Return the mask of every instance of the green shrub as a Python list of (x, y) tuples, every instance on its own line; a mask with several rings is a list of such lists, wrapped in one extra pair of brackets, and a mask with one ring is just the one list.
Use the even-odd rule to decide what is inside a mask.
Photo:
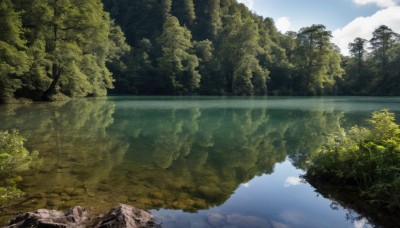
[(17, 130), (10, 131), (0, 132), (0, 203), (3, 203), (9, 200), (22, 195), (22, 193), (16, 186), (18, 181), (22, 181), (22, 178), (18, 174), (19, 172), (28, 170), (32, 165), (39, 161), (37, 152), (29, 153), (27, 149), (24, 147), (24, 143), (25, 139), (21, 136), (19, 134)]
[(378, 112), (374, 112), (369, 122), (370, 128), (361, 128), (357, 126), (352, 127), (348, 132), (342, 129), (338, 132), (329, 136), (326, 144), (321, 151), (310, 159), (306, 176), (308, 179), (324, 181), (343, 184), (346, 186), (354, 187), (359, 191), (361, 196), (378, 205), (385, 206), (392, 208), (400, 208), (400, 129), (398, 124), (396, 124), (394, 114), (385, 109)]

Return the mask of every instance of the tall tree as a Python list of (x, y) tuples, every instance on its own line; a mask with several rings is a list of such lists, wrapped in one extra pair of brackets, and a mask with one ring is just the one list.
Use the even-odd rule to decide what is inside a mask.
[[(219, 58), (221, 62), (221, 73), (225, 76), (226, 89), (225, 91), (229, 94), (242, 95), (250, 95), (254, 94), (254, 82), (258, 82), (256, 90), (262, 94), (266, 93), (266, 80), (268, 75), (268, 71), (261, 67), (257, 58), (259, 49), (260, 48), (258, 43), (260, 38), (258, 26), (252, 18), (248, 16), (242, 16), (243, 6), (239, 6), (238, 8), (234, 8), (235, 11), (232, 15), (224, 17), (224, 26), (221, 32), (219, 51)], [(253, 77), (258, 77), (257, 79), (253, 80)]]
[(290, 73), (292, 66), (289, 61), (293, 54), (296, 42), (295, 39), (295, 35), (284, 35), (279, 32), (276, 27), (273, 20), (270, 18), (266, 18), (261, 22), (260, 31), (261, 40), (259, 41), (261, 49), (262, 47), (261, 52), (259, 56), (260, 64), (266, 67), (270, 72), (268, 84), (268, 90), (269, 94), (278, 94), (292, 95), (292, 85), (291, 73)]
[(382, 24), (381, 26), (374, 30), (372, 39), (370, 41), (371, 46), (372, 54), (375, 60), (378, 64), (378, 71), (380, 75), (379, 81), (378, 83), (381, 91), (375, 91), (381, 93), (385, 93), (385, 88), (389, 82), (389, 78), (390, 76), (388, 71), (389, 57), (389, 53), (391, 49), (396, 42), (399, 35), (387, 26)]
[(193, 52), (193, 45), (191, 41), (191, 33), (187, 28), (180, 26), (178, 19), (173, 16), (168, 16), (164, 25), (164, 30), (158, 41), (159, 46), (162, 48), (162, 54), (158, 59), (160, 77), (160, 81), (159, 89), (162, 91), (172, 93), (176, 92), (180, 94), (190, 94), (195, 92), (200, 86), (200, 79), (201, 77), (198, 71), (199, 62), (197, 56)]
[(331, 32), (327, 31), (325, 25), (313, 25), (310, 27), (305, 27), (301, 29), (297, 35), (297, 47), (295, 64), (302, 80), (299, 90), (305, 94), (311, 95), (322, 94), (334, 84), (335, 77), (341, 77), (342, 73), (342, 69), (340, 67), (340, 57), (338, 52), (330, 41), (331, 36)]
[[(372, 84), (372, 81), (368, 80), (367, 74), (364, 71), (364, 67), (366, 59), (367, 51), (367, 40), (363, 39), (364, 38), (356, 37), (353, 42), (349, 43), (349, 50), (351, 57), (347, 71), (349, 72), (346, 79), (348, 87), (349, 86), (347, 93), (354, 94), (360, 94), (364, 93), (363, 90), (365, 91), (370, 89), (368, 84)], [(355, 67), (355, 73), (352, 72)]]
[(21, 96), (48, 100), (63, 96), (78, 97), (92, 95), (97, 96), (106, 94), (108, 88), (112, 88), (113, 80), (111, 74), (107, 68), (106, 63), (116, 59), (125, 50), (127, 46), (116, 47), (115, 42), (121, 44), (122, 40), (118, 41), (116, 36), (122, 36), (121, 31), (114, 26), (103, 8), (100, 0), (89, 0), (85, 1), (75, 0), (39, 0), (35, 1), (15, 0), (16, 4), (23, 13), (23, 24), (28, 42), (28, 52), (34, 59), (31, 69), (24, 79)]
[(354, 39), (354, 41), (349, 44), (349, 51), (352, 56), (356, 58), (357, 62), (358, 70), (358, 77), (362, 76), (361, 75), (361, 72), (364, 59), (365, 61), (366, 48), (367, 40), (366, 40), (362, 38), (358, 37)]

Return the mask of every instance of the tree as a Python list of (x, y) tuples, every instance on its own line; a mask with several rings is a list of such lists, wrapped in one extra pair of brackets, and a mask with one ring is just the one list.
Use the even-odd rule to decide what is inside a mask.
[(373, 85), (373, 81), (367, 71), (368, 70), (365, 62), (367, 59), (368, 52), (367, 51), (367, 40), (357, 37), (348, 46), (351, 57), (347, 59), (346, 74), (345, 81), (346, 79), (346, 94), (357, 95), (366, 94), (370, 90), (372, 85)]
[(221, 7), (220, 0), (194, 0), (195, 9), (196, 15), (196, 22), (193, 29), (193, 36), (198, 40), (210, 39), (210, 40), (214, 41), (222, 27), (221, 14)]
[(268, 83), (268, 90), (270, 94), (279, 94), (292, 95), (292, 82), (291, 73), (293, 66), (289, 61), (292, 57), (296, 43), (295, 39), (296, 35), (294, 34), (288, 34), (284, 35), (279, 32), (275, 26), (274, 22), (271, 18), (267, 18), (262, 21), (260, 29), (260, 34), (261, 38), (259, 44), (262, 49), (258, 57), (261, 65), (267, 68), (270, 73)]
[(390, 60), (388, 68), (390, 72), (390, 81), (386, 87), (388, 96), (389, 95), (396, 95), (396, 96), (400, 95), (400, 41), (397, 41), (393, 46), (389, 52), (389, 56)]
[(180, 26), (177, 18), (173, 16), (169, 16), (164, 25), (164, 31), (158, 39), (158, 43), (162, 50), (162, 55), (158, 58), (158, 62), (160, 78), (160, 83), (159, 88), (163, 91), (171, 93), (176, 92), (182, 94), (187, 94), (194, 93), (196, 89), (200, 87), (200, 79), (201, 77), (198, 71), (199, 62), (197, 56), (193, 54), (193, 45), (191, 41), (191, 33), (187, 28)]
[(394, 32), (390, 28), (385, 25), (382, 25), (373, 31), (373, 38), (371, 38), (370, 42), (372, 51), (374, 56), (379, 62), (381, 67), (381, 71), (384, 72), (388, 62), (388, 52), (390, 49), (394, 44), (398, 35)]
[(349, 46), (349, 51), (352, 56), (356, 58), (357, 61), (358, 77), (356, 78), (360, 79), (361, 75), (361, 73), (366, 52), (366, 44), (367, 40), (358, 37), (354, 39), (354, 42), (350, 43)]
[(122, 75), (126, 73), (127, 69), (126, 60), (131, 48), (126, 42), (124, 34), (119, 26), (115, 24), (112, 20), (110, 25), (109, 42), (109, 53), (107, 57), (106, 64), (107, 68), (114, 74)]
[(337, 50), (335, 50), (334, 45), (330, 42), (331, 32), (327, 31), (324, 25), (313, 25), (309, 27), (302, 28), (297, 35), (297, 44), (295, 65), (302, 79), (302, 83), (299, 87), (299, 91), (302, 93), (311, 95), (322, 94), (334, 85), (334, 79), (341, 76), (343, 72), (340, 66), (340, 57)]
[(349, 51), (352, 56), (356, 58), (359, 65), (360, 67), (365, 57), (367, 40), (363, 39), (364, 38), (356, 37), (353, 42), (349, 43)]
[(74, 0), (39, 0), (35, 1), (21, 0), (14, 0), (16, 9), (21, 12), (22, 26), (26, 40), (26, 53), (33, 60), (21, 79), (19, 89), (15, 91), (14, 96), (49, 100), (65, 97), (97, 96), (106, 95), (107, 89), (112, 88), (113, 77), (105, 64), (118, 61), (120, 56), (127, 50), (122, 31), (118, 29), (109, 18), (107, 13), (103, 11), (101, 0), (90, 0), (86, 1)]
[(385, 93), (386, 87), (390, 82), (390, 77), (388, 69), (388, 65), (390, 60), (389, 57), (389, 52), (396, 42), (399, 35), (394, 32), (390, 28), (385, 25), (381, 25), (381, 26), (374, 30), (372, 39), (370, 41), (373, 58), (374, 58), (378, 65), (379, 79), (378, 78), (379, 91), (375, 91), (381, 94)]
[(196, 19), (194, 1), (192, 0), (176, 0), (172, 1), (172, 15), (178, 18), (179, 21), (184, 25), (189, 27), (193, 24), (195, 19)]
[(10, 0), (4, 0), (0, 2), (0, 103), (8, 100), (14, 97), (15, 91), (21, 87), (21, 78), (24, 73), (28, 71), (30, 64), (30, 60), (27, 54), (26, 41), (22, 37), (23, 33), (22, 28), (22, 23), (20, 13), (16, 11), (14, 6)]
[(53, 12), (48, 33), (52, 33), (46, 41), (50, 48), (48, 52), (48, 57), (51, 62), (50, 71), (47, 75), (52, 78), (52, 82), (44, 94), (44, 99), (49, 99), (56, 91), (59, 81), (60, 85), (59, 91), (66, 95), (70, 96), (105, 95), (107, 88), (112, 88), (112, 80), (111, 75), (105, 65), (109, 50), (109, 44), (110, 22), (108, 16), (103, 10), (100, 1), (94, 0), (81, 2), (77, 0), (65, 1), (53, 0), (52, 8)]
[[(259, 33), (258, 26), (252, 18), (243, 16), (243, 19), (240, 10), (244, 9), (238, 8), (232, 16), (226, 16), (224, 19), (224, 26), (221, 32), (219, 51), (219, 58), (221, 62), (221, 69), (225, 79), (226, 86), (225, 90), (228, 94), (243, 95), (254, 95), (254, 86), (253, 82), (258, 82), (256, 90), (262, 94), (265, 94), (266, 90), (266, 80), (268, 76), (268, 71), (261, 67), (257, 58), (259, 47), (258, 43), (260, 38)], [(257, 79), (253, 80), (253, 76), (257, 76)]]

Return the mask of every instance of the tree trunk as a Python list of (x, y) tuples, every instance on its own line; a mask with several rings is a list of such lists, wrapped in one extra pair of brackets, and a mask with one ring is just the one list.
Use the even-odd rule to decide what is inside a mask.
[(43, 96), (43, 100), (49, 101), (50, 99), (51, 101), (51, 95), (53, 95), (55, 93), (56, 87), (59, 81), (61, 75), (61, 71), (60, 67), (56, 64), (54, 63), (52, 67), (52, 72), (51, 77), (53, 80), (49, 87), (45, 92)]

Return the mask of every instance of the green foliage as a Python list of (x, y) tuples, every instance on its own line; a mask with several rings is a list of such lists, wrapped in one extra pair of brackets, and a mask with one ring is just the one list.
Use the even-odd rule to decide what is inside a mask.
[(14, 1), (6, 0), (0, 3), (0, 25), (1, 30), (0, 39), (0, 97), (3, 102), (11, 98), (28, 98), (38, 100), (50, 100), (63, 97), (101, 96), (106, 95), (108, 89), (112, 88), (113, 77), (108, 67), (120, 70), (122, 69), (115, 66), (120, 65), (120, 57), (129, 51), (129, 46), (125, 43), (125, 39), (121, 29), (112, 22), (104, 10), (100, 0), (81, 1), (77, 0), (39, 0), (35, 1), (19, 0)]
[(14, 186), (15, 187), (9, 187), (3, 188), (5, 187), (0, 187), (0, 204), (4, 203), (8, 201), (22, 196), (23, 194), (23, 192), (22, 191), (18, 189)]
[(297, 43), (296, 54), (294, 63), (301, 79), (300, 89), (304, 94), (311, 95), (317, 95), (324, 94), (335, 84), (335, 78), (340, 78), (343, 73), (340, 64), (340, 59), (338, 51), (335, 50), (334, 45), (330, 42), (331, 32), (327, 31), (324, 25), (313, 25), (309, 27), (302, 28), (297, 35), (296, 39)]
[(197, 70), (199, 63), (197, 56), (193, 54), (193, 45), (191, 41), (191, 33), (187, 28), (180, 26), (177, 18), (173, 16), (168, 16), (164, 25), (164, 30), (158, 40), (158, 44), (162, 47), (162, 54), (158, 61), (159, 70), (161, 74), (159, 80), (160, 85), (159, 89), (166, 92), (184, 94), (192, 93), (200, 86), (200, 75)]
[(18, 131), (14, 130), (10, 132), (8, 131), (4, 132), (0, 132), (0, 171), (5, 172), (25, 170), (28, 168), (31, 161), (29, 153), (23, 144), (25, 139), (19, 135)]
[(26, 40), (22, 39), (22, 22), (19, 14), (15, 9), (10, 0), (5, 0), (0, 2), (0, 103), (5, 102), (13, 98), (14, 92), (21, 87), (21, 75), (29, 70), (29, 59), (26, 52)]
[(19, 134), (17, 130), (10, 131), (0, 132), (0, 176), (2, 180), (0, 183), (0, 204), (6, 202), (6, 201), (22, 195), (23, 194), (16, 186), (16, 182), (20, 181), (23, 179), (17, 175), (18, 172), (25, 171), (29, 169), (32, 165), (38, 162), (38, 153), (34, 152), (30, 153), (24, 146), (25, 139), (21, 136)]
[[(371, 51), (366, 51), (367, 41), (359, 37), (349, 45), (351, 57), (341, 56), (337, 47), (330, 42), (331, 34), (323, 25), (312, 25), (297, 32), (280, 33), (271, 18), (262, 18), (234, 0), (84, 0), (5, 0), (0, 2), (0, 103), (19, 98), (27, 98), (37, 100), (51, 100), (69, 97), (103, 96), (116, 85), (116, 92), (140, 94), (156, 94), (257, 95), (273, 94), (282, 95), (400, 95), (400, 51), (399, 36), (384, 24), (376, 29), (370, 42)], [(103, 11), (103, 3), (107, 12)]]
[(268, 77), (268, 70), (261, 66), (258, 57), (261, 49), (259, 45), (260, 38), (260, 31), (254, 18), (243, 13), (243, 7), (232, 8), (232, 15), (226, 15), (223, 19), (224, 24), (221, 32), (221, 36), (219, 42), (219, 48), (217, 57), (220, 67), (219, 77), (223, 77), (224, 88), (220, 88), (228, 94), (241, 95), (254, 95), (256, 91), (256, 95), (264, 95), (266, 92), (266, 81)]
[(332, 182), (339, 182), (347, 185), (356, 187), (360, 192), (363, 197), (380, 206), (386, 206), (392, 208), (400, 208), (400, 202), (398, 196), (400, 189), (400, 126), (396, 124), (394, 114), (385, 109), (378, 112), (374, 112), (371, 119), (369, 120), (370, 128), (366, 128), (354, 126), (347, 133), (342, 129), (341, 131), (329, 136), (326, 144), (322, 150), (311, 159), (307, 174), (308, 178)]
[[(368, 41), (361, 38), (357, 38), (351, 43), (349, 45), (351, 57), (343, 59), (343, 66), (346, 70), (346, 74), (342, 81), (339, 81), (338, 85), (340, 94), (361, 95), (400, 95), (400, 81), (399, 77), (400, 73), (400, 55), (399, 49), (400, 43), (399, 34), (395, 33), (389, 27), (382, 25), (375, 29), (372, 35), (372, 39)], [(370, 47), (370, 51), (368, 51), (366, 47), (368, 43)]]
[[(128, 42), (135, 48), (127, 62), (128, 72), (116, 75), (117, 91), (145, 94), (195, 94), (199, 93), (209, 95), (263, 95), (267, 93), (286, 94), (329, 94), (333, 92), (336, 78), (340, 78), (343, 73), (340, 63), (340, 57), (336, 48), (329, 42), (330, 34), (323, 26), (316, 26), (318, 31), (314, 34), (317, 39), (312, 38), (312, 51), (307, 54), (306, 44), (302, 45), (301, 37), (310, 29), (304, 28), (298, 35), (293, 33), (281, 34), (276, 28), (272, 19), (258, 16), (234, 0), (170, 0), (166, 1), (144, 0), (135, 1), (119, 0), (112, 1), (104, 0), (106, 8), (111, 12), (111, 16), (120, 24), (127, 37)], [(151, 48), (143, 48), (142, 40), (147, 40), (151, 44)], [(304, 62), (309, 64), (306, 70), (302, 68)], [(170, 52), (166, 53), (167, 49), (180, 51)], [(267, 90), (269, 82), (273, 90)], [(182, 32), (179, 27), (185, 28), (186, 32)], [(185, 37), (184, 33), (190, 34), (190, 38)], [(154, 19), (148, 15), (157, 15)]]

